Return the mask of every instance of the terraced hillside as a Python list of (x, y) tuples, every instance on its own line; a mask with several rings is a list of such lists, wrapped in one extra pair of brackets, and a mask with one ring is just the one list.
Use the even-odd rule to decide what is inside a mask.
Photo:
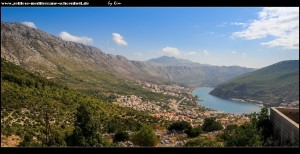
[(163, 125), (163, 121), (159, 119), (151, 117), (146, 113), (140, 112), (135, 110), (114, 105), (103, 100), (68, 88), (46, 79), (35, 75), (18, 66), (3, 59), (1, 59), (1, 135), (7, 136), (14, 135), (20, 136), (22, 139), (27, 134), (29, 134), (36, 138), (37, 141), (42, 141), (45, 137), (44, 132), (46, 128), (45, 118), (48, 117), (50, 125), (51, 131), (57, 135), (63, 138), (74, 130), (74, 115), (79, 104), (82, 103), (89, 104), (93, 111), (93, 118), (97, 120), (101, 125), (101, 129), (102, 133), (107, 132), (116, 132), (118, 129), (136, 131), (144, 124), (155, 125)]

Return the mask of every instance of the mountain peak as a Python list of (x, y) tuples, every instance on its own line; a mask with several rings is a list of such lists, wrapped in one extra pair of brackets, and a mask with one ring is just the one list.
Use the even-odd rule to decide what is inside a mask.
[(155, 61), (168, 60), (179, 60), (179, 59), (173, 56), (160, 56), (162, 57), (154, 58), (153, 58), (147, 61)]
[(177, 58), (173, 56), (172, 57), (168, 56), (162, 56), (160, 57), (151, 59), (147, 61), (146, 62), (158, 65), (175, 66), (193, 66), (197, 64), (198, 65), (200, 64), (196, 63), (195, 63), (188, 60), (182, 59)]

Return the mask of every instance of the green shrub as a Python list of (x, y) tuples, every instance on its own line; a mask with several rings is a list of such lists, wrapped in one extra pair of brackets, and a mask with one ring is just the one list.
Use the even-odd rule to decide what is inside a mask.
[(202, 126), (204, 131), (209, 132), (218, 130), (222, 130), (223, 128), (222, 124), (221, 123), (216, 121), (215, 118), (207, 118), (204, 120), (204, 124)]
[(27, 133), (24, 137), (23, 141), (18, 145), (21, 147), (25, 147), (34, 146), (36, 144), (33, 140), (33, 135), (29, 133)]
[(130, 140), (129, 139), (129, 134), (128, 133), (123, 131), (120, 131), (116, 133), (113, 137), (113, 142), (117, 142)]
[(169, 131), (175, 130), (176, 131), (183, 131), (191, 128), (192, 127), (190, 123), (186, 121), (175, 121), (175, 122), (171, 124), (168, 128)]
[(224, 140), (225, 146), (248, 146), (253, 147), (262, 146), (262, 139), (260, 135), (260, 132), (256, 130), (255, 126), (251, 125), (253, 124), (247, 124), (247, 123), (240, 126), (232, 125), (228, 126), (224, 131), (224, 133), (220, 135), (220, 139), (221, 138)]
[(60, 146), (66, 146), (65, 138), (65, 134), (64, 133), (57, 131), (53, 131), (55, 132), (51, 132), (48, 142), (44, 143), (47, 145), (50, 146), (57, 146), (55, 147)]
[(188, 147), (219, 147), (222, 145), (215, 140), (211, 139), (210, 139), (206, 137), (201, 137), (191, 140), (187, 141), (187, 143), (183, 146)]
[(202, 128), (200, 127), (196, 127), (194, 128), (190, 128), (186, 130), (185, 129), (185, 133), (186, 133), (188, 137), (195, 137), (199, 136), (202, 132)]
[(158, 143), (158, 139), (154, 131), (151, 127), (147, 125), (143, 125), (143, 126), (140, 131), (134, 134), (133, 133), (132, 139), (133, 143), (140, 146), (154, 146)]

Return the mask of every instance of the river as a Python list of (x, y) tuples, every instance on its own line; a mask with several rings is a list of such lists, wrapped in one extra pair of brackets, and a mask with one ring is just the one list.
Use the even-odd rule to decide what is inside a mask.
[(210, 108), (216, 110), (223, 111), (226, 113), (233, 113), (237, 114), (248, 113), (259, 112), (261, 108), (262, 107), (260, 107), (253, 103), (247, 102), (243, 102), (228, 100), (222, 99), (211, 95), (208, 93), (214, 89), (210, 87), (199, 87), (193, 91), (193, 96), (197, 95), (197, 96), (202, 100), (198, 102), (198, 104), (207, 107), (205, 108)]

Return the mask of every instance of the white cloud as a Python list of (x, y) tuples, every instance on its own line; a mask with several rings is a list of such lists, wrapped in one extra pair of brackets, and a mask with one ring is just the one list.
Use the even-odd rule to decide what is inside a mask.
[(269, 47), (282, 46), (287, 49), (299, 49), (299, 29), (297, 33), (293, 33), (289, 34), (279, 37), (276, 39), (268, 42), (262, 43), (260, 44), (271, 46)]
[(210, 53), (206, 50), (204, 50), (203, 52), (207, 57), (209, 54)]
[(175, 56), (179, 56), (180, 52), (179, 49), (171, 47), (166, 46), (168, 47), (166, 47), (161, 50), (165, 53)]
[(113, 39), (113, 41), (116, 41), (114, 42), (120, 46), (123, 46), (121, 45), (126, 46), (127, 44), (128, 43), (124, 40), (123, 36), (119, 35), (121, 34), (116, 33), (112, 33)]
[(21, 22), (21, 24), (25, 25), (32, 28), (37, 29), (36, 25), (32, 22)]
[(231, 54), (235, 55), (237, 52), (236, 51), (232, 51)]
[(242, 56), (245, 57), (247, 56), (247, 53), (242, 53)]
[(244, 27), (248, 25), (246, 23), (238, 22), (232, 22), (231, 25), (242, 26)]
[(74, 36), (70, 34), (67, 32), (61, 32), (59, 35), (61, 39), (65, 40), (66, 41), (71, 41), (79, 43), (88, 44), (92, 44), (93, 40), (94, 39), (84, 36)]
[(258, 19), (251, 21), (247, 29), (242, 31), (233, 33), (233, 36), (242, 38), (250, 40), (256, 39), (265, 38), (269, 36), (273, 37), (274, 39), (268, 42), (260, 43), (263, 45), (267, 45), (271, 47), (281, 46), (286, 49), (299, 49), (299, 7), (279, 7), (281, 8), (273, 7), (267, 7), (258, 13)]

